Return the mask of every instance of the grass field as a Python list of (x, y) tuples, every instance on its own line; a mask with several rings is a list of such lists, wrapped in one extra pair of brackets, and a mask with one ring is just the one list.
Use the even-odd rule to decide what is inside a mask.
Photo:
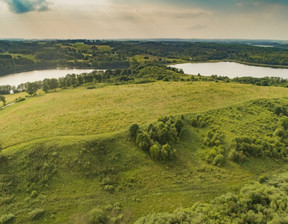
[[(223, 167), (216, 167), (203, 161), (201, 153), (205, 148), (202, 140), (210, 129), (216, 128), (225, 134), (225, 141), (228, 147), (235, 136), (256, 134), (271, 135), (278, 118), (261, 104), (262, 100), (287, 105), (288, 88), (264, 87), (231, 83), (199, 82), (156, 82), (145, 84), (134, 84), (114, 86), (99, 86), (95, 90), (82, 87), (44, 94), (42, 93), (6, 108), (0, 111), (0, 142), (4, 148), (0, 160), (0, 211), (4, 214), (14, 213), (17, 223), (88, 223), (89, 211), (94, 208), (106, 209), (109, 215), (119, 223), (131, 223), (140, 217), (155, 212), (170, 212), (180, 207), (190, 207), (196, 202), (207, 202), (215, 197), (227, 192), (238, 192), (240, 187), (264, 174), (270, 175), (288, 169), (284, 161), (266, 158), (260, 159), (252, 158), (242, 163), (235, 163), (227, 160)], [(151, 160), (147, 154), (138, 149), (128, 136), (128, 128), (133, 122), (143, 126), (156, 121), (160, 116), (182, 114), (188, 119), (196, 114), (209, 117), (212, 123), (202, 128), (196, 128), (187, 124), (180, 142), (173, 145), (177, 151), (177, 158), (175, 162), (160, 163)], [(33, 220), (35, 209), (42, 209), (45, 213)], [(19, 94), (7, 96), (7, 102), (11, 102)], [(113, 188), (111, 193), (106, 186)], [(258, 98), (260, 103), (255, 104)]]
[[(185, 82), (157, 82), (149, 84), (136, 84), (117, 86), (108, 86), (101, 88), (89, 90), (84, 88), (71, 89), (42, 95), (38, 95), (0, 111), (0, 137), (2, 145), (6, 147), (35, 139), (59, 136), (75, 136), (100, 134), (120, 131), (125, 130), (133, 123), (145, 124), (154, 121), (161, 116), (203, 111), (219, 108), (253, 99), (262, 98), (272, 98), (288, 96), (288, 89), (284, 88), (270, 87), (261, 87), (249, 85), (216, 83), (201, 82), (197, 83)], [(12, 96), (7, 97), (8, 103)]]

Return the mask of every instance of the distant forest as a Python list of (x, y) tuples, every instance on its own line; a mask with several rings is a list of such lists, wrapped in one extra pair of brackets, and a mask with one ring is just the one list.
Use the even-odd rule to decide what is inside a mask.
[(142, 62), (151, 61), (161, 64), (184, 62), (221, 61), (233, 61), (251, 64), (258, 64), (278, 67), (279, 66), (288, 66), (288, 45), (282, 44), (277, 44), (272, 47), (260, 47), (239, 43), (222, 43), (194, 42), (164, 41), (111, 41), (89, 40), (71, 40), (29, 41), (14, 41), (4, 40), (0, 42), (0, 75), (4, 75), (13, 73), (38, 69), (47, 69), (59, 67), (80, 68), (100, 68), (105, 69), (128, 68), (134, 60)]

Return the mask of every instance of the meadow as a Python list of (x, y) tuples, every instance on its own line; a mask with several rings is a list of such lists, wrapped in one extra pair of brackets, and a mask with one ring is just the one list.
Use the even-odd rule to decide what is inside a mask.
[[(84, 86), (46, 93), (39, 91), (37, 95), (0, 110), (0, 142), (2, 146), (0, 157), (0, 190), (1, 195), (0, 206), (2, 224), (6, 220), (17, 223), (98, 223), (94, 220), (100, 217), (104, 223), (132, 223), (141, 217), (156, 212), (172, 212), (176, 209), (190, 207), (197, 202), (206, 203), (216, 197), (228, 192), (238, 193), (240, 188), (264, 175), (270, 176), (287, 170), (286, 159), (266, 156), (259, 158), (251, 156), (240, 162), (231, 161), (228, 157), (235, 137), (244, 136), (273, 136), (281, 117), (273, 112), (277, 105), (285, 107), (287, 102), (288, 89), (281, 87), (269, 87), (232, 83), (210, 82), (168, 82), (158, 81), (153, 83), (139, 84), (111, 85), (95, 84), (95, 89), (88, 89)], [(149, 123), (155, 123), (159, 117), (170, 115), (177, 116), (183, 115), (185, 126), (178, 142), (172, 144), (177, 153), (175, 161), (164, 162), (153, 161), (148, 154), (140, 150), (130, 138), (128, 132), (129, 126), (134, 123), (146, 128)], [(206, 143), (207, 134), (215, 130), (223, 134), (224, 162), (218, 166), (207, 161), (205, 153), (214, 149)], [(7, 96), (8, 103), (25, 93)], [(206, 121), (201, 125), (194, 124), (195, 119)]]
[[(157, 82), (146, 84), (112, 85), (104, 86), (100, 84), (94, 89), (87, 89), (83, 87), (72, 89), (63, 90), (46, 94), (40, 93), (34, 97), (28, 97), (26, 101), (20, 102), (12, 106), (0, 111), (0, 135), (1, 143), (4, 148), (41, 138), (47, 138), (59, 136), (73, 136), (94, 135), (106, 133), (117, 132), (125, 130), (133, 123), (137, 123), (143, 125), (154, 121), (162, 116), (204, 111), (223, 107), (253, 99), (262, 98), (271, 98), (284, 97), (288, 95), (288, 89), (284, 88), (270, 87), (263, 87), (231, 83), (199, 82)], [(23, 93), (19, 94), (7, 96), (7, 103), (11, 102), (13, 99), (23, 95)]]

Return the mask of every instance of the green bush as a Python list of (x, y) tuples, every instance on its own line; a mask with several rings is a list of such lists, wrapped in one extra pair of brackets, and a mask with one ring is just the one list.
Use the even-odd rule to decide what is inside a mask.
[(163, 145), (160, 152), (160, 160), (165, 161), (174, 160), (176, 156), (176, 150), (167, 143), (168, 144)]
[(133, 134), (137, 133), (137, 137), (136, 137), (135, 141), (139, 148), (144, 151), (148, 152), (153, 160), (159, 160), (166, 161), (175, 159), (175, 154), (176, 150), (172, 148), (170, 144), (178, 142), (180, 138), (180, 134), (185, 125), (182, 117), (178, 118), (171, 116), (166, 116), (158, 119), (157, 124), (149, 124), (146, 130), (140, 130), (136, 125), (130, 126), (130, 136), (133, 136)]
[(146, 132), (138, 132), (136, 140), (136, 144), (138, 145), (141, 150), (149, 152), (150, 148), (152, 144), (152, 142), (148, 133)]
[(158, 144), (154, 144), (154, 145), (150, 147), (150, 155), (153, 160), (160, 160), (161, 146)]
[(27, 99), (23, 97), (19, 97), (17, 98), (16, 98), (15, 102), (17, 103), (23, 101), (25, 101)]
[(137, 136), (137, 132), (139, 129), (139, 125), (137, 124), (132, 124), (129, 128), (129, 133), (132, 140), (135, 141)]
[(109, 192), (111, 194), (115, 192), (115, 187), (112, 185), (105, 185), (104, 188), (104, 190)]
[(14, 222), (16, 218), (16, 217), (15, 215), (10, 213), (11, 214), (6, 215), (2, 215), (0, 218), (0, 223), (3, 224), (10, 224)]
[(107, 214), (101, 209), (97, 208), (92, 209), (89, 213), (89, 222), (87, 223), (92, 224), (104, 224), (109, 223), (109, 218)]
[(224, 141), (224, 135), (223, 133), (218, 131), (219, 130), (212, 130), (208, 132), (206, 138), (204, 140), (204, 144), (211, 147), (216, 146), (222, 145)]
[(195, 224), (210, 223), (226, 224), (227, 223), (244, 224), (251, 223), (255, 224), (270, 223), (287, 223), (288, 219), (287, 211), (288, 207), (287, 177), (287, 173), (268, 179), (261, 184), (257, 182), (242, 187), (238, 195), (230, 193), (228, 193), (216, 198), (209, 203), (196, 203), (190, 208), (183, 209), (183, 208), (175, 210), (173, 213), (161, 213), (151, 214), (141, 218), (134, 223), (138, 224), (159, 223), (191, 223)]
[(43, 217), (45, 213), (45, 210), (43, 209), (36, 208), (38, 209), (35, 209), (29, 213), (29, 216), (32, 221), (37, 220)]
[(210, 148), (205, 151), (204, 151), (203, 155), (204, 161), (205, 161), (210, 164), (217, 166), (221, 166), (223, 165), (225, 161), (225, 157), (223, 155), (224, 151), (223, 147), (217, 146), (219, 147), (214, 146), (213, 148)]
[(252, 157), (259, 158), (263, 157), (267, 157), (287, 159), (288, 154), (287, 145), (285, 145), (285, 142), (281, 142), (282, 136), (286, 136), (285, 129), (281, 128), (277, 128), (273, 135), (277, 137), (262, 139), (259, 137), (249, 137), (245, 136), (241, 137), (236, 137), (233, 141), (231, 145), (231, 149), (229, 154), (229, 158), (233, 161), (240, 161), (247, 158)]

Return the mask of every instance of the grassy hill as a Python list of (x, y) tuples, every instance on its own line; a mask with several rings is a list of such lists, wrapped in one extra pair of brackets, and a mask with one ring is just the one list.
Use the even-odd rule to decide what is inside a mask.
[[(15, 104), (0, 111), (0, 142), (3, 148), (0, 157), (0, 221), (20, 223), (89, 223), (95, 216), (111, 223), (132, 223), (140, 217), (157, 212), (171, 212), (180, 207), (190, 207), (197, 202), (208, 202), (214, 198), (227, 192), (237, 193), (246, 183), (257, 179), (264, 174), (268, 176), (287, 169), (286, 157), (265, 156), (259, 157), (246, 155), (245, 160), (234, 162), (228, 158), (234, 143), (235, 137), (248, 136), (255, 136), (263, 141), (273, 139), (281, 117), (273, 111), (277, 106), (286, 107), (288, 89), (276, 87), (264, 87), (231, 83), (193, 82), (156, 82), (147, 84), (111, 85), (98, 85), (95, 90), (82, 87), (44, 94), (40, 93), (36, 96)], [(185, 124), (180, 141), (173, 144), (176, 151), (176, 160), (168, 162), (153, 161), (148, 154), (140, 150), (128, 135), (129, 126), (133, 123), (137, 123), (144, 128), (150, 123), (155, 123), (159, 117), (169, 115), (183, 115)], [(207, 144), (207, 136), (210, 131), (220, 133), (223, 161), (222, 166), (215, 166), (209, 159), (214, 146)], [(203, 125), (195, 125), (199, 119), (203, 120)], [(12, 101), (16, 95), (7, 97), (7, 101)]]

